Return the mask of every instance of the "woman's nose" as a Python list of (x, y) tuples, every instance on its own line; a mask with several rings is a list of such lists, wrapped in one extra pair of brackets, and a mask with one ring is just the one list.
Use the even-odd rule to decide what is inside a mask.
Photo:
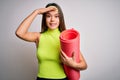
[(56, 19), (53, 17), (51, 17), (51, 21), (54, 21)]

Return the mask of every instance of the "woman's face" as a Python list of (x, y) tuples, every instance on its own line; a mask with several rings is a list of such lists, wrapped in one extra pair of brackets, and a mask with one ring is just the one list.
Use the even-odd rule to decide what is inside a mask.
[(59, 19), (59, 15), (58, 10), (54, 10), (56, 11), (50, 11), (46, 13), (46, 23), (49, 29), (54, 29), (58, 28), (58, 27), (60, 23)]

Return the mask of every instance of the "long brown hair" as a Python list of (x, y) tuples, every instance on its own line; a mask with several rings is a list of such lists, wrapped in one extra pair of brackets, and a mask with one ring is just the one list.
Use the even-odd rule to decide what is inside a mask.
[[(60, 22), (59, 27), (58, 27), (60, 32), (61, 32), (66, 29), (65, 23), (64, 20), (64, 16), (62, 11), (59, 5), (55, 3), (50, 3), (46, 5), (46, 8), (50, 6), (55, 6), (58, 10), (59, 14), (59, 18)], [(46, 13), (44, 13), (42, 19), (41, 31), (42, 33), (46, 31), (47, 31), (48, 28), (46, 24)]]

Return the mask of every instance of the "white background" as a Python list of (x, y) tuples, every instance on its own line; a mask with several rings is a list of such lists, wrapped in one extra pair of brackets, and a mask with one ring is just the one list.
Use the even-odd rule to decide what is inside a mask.
[[(36, 78), (37, 72), (36, 48), (34, 43), (24, 41), (20, 39), (15, 36), (15, 31), (24, 18), (25, 18), (34, 10), (38, 8), (45, 7), (45, 5), (51, 2), (54, 2), (60, 5), (63, 11), (67, 28), (73, 28), (79, 31), (81, 36), (80, 37), (80, 42), (81, 50), (86, 60), (88, 65), (88, 69), (84, 71), (81, 71), (81, 80), (120, 80), (120, 69), (119, 71), (120, 65), (120, 13), (120, 0), (1, 0), (0, 3), (0, 80), (33, 80)], [(30, 28), (30, 31), (40, 31), (41, 23), (41, 19), (42, 15), (36, 17)]]

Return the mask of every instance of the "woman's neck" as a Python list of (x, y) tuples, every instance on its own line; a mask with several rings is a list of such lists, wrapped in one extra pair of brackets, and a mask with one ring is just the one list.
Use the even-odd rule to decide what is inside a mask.
[(48, 28), (47, 32), (52, 33), (54, 33), (59, 32), (59, 28), (54, 29), (50, 29)]

